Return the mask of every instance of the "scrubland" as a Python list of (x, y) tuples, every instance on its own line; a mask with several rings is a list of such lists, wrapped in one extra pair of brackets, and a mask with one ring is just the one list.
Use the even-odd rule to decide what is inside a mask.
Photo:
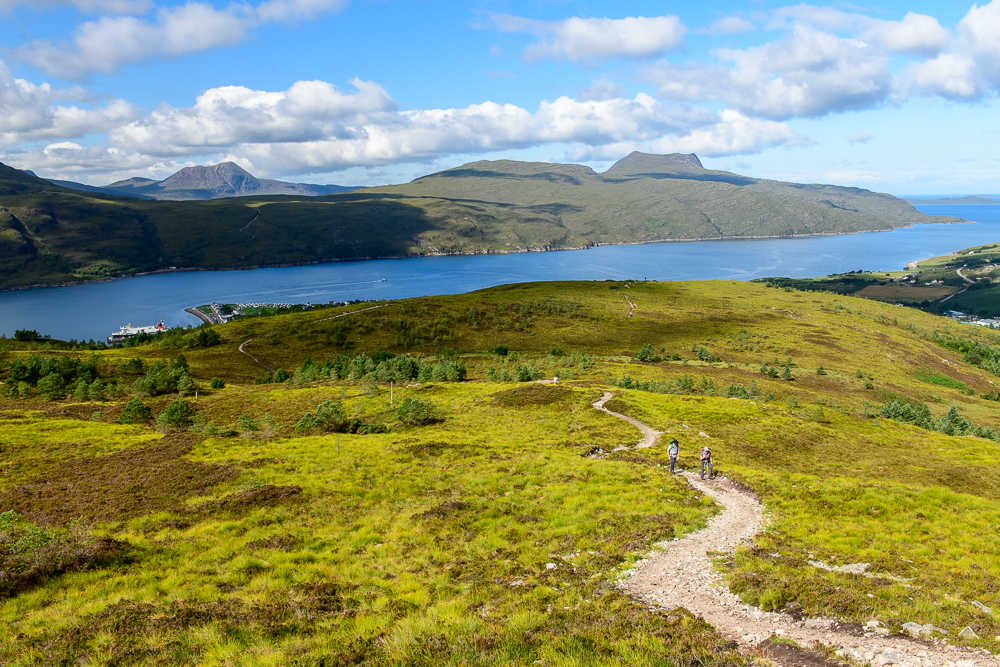
[[(681, 440), (681, 466), (695, 467), (698, 448), (707, 442), (722, 473), (754, 489), (773, 516), (766, 533), (717, 565), (748, 604), (861, 623), (876, 618), (896, 630), (907, 621), (939, 625), (954, 643), (1000, 650), (1000, 570), (997, 394), (994, 358), (1000, 336), (917, 311), (848, 297), (737, 283), (552, 282), (500, 287), (479, 292), (239, 320), (214, 328), (222, 342), (200, 347), (195, 336), (167, 337), (136, 347), (90, 353), (57, 343), (1, 343), (4, 378), (32, 356), (89, 358), (101, 382), (93, 397), (70, 375), (61, 394), (40, 378), (0, 387), (0, 660), (6, 664), (573, 664), (741, 665), (755, 662), (686, 611), (652, 612), (629, 599), (615, 585), (624, 570), (659, 541), (700, 529), (718, 508), (665, 469), (665, 440), (650, 449), (611, 451), (641, 439), (633, 427), (589, 406), (607, 390), (616, 394), (608, 406)], [(868, 562), (865, 575), (820, 568)], [(929, 418), (903, 423), (926, 405)], [(556, 387), (529, 381), (557, 376)], [(967, 626), (981, 639), (958, 639)]]

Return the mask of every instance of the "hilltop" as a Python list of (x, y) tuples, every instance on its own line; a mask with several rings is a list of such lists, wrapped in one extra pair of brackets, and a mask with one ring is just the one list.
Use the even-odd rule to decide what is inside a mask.
[[(726, 281), (669, 283), (608, 281), (518, 284), (467, 294), (345, 306), (169, 332), (146, 345), (90, 353), (61, 343), (0, 342), (0, 571), (0, 661), (19, 664), (95, 661), (137, 664), (537, 664), (754, 666), (762, 655), (783, 664), (840, 665), (919, 660), (922, 667), (969, 659), (988, 667), (1000, 649), (998, 507), (1000, 335), (914, 310), (848, 297)], [(647, 596), (621, 584), (659, 541), (690, 536), (721, 510), (714, 500), (737, 491), (762, 504), (770, 523), (735, 553), (706, 553), (685, 579), (647, 580)], [(697, 482), (667, 472), (666, 440), (681, 442), (680, 468), (696, 468), (700, 446), (710, 445), (723, 480)], [(724, 608), (721, 618), (657, 604), (679, 594)], [(650, 447), (636, 427), (591, 405), (601, 405), (664, 434)], [(790, 628), (785, 637), (757, 629), (775, 622)], [(821, 645), (794, 643), (809, 631)], [(747, 527), (727, 512), (733, 531)]]
[[(0, 165), (0, 288), (90, 280), (168, 269), (220, 269), (303, 264), (339, 260), (586, 248), (601, 244), (858, 232), (934, 222), (962, 222), (956, 218), (924, 215), (895, 197), (853, 188), (782, 183), (704, 169), (695, 155), (658, 156), (633, 153), (601, 175), (584, 166), (504, 161), (478, 162), (417, 179), (409, 184), (366, 189), (319, 197), (260, 195), (196, 201), (149, 201), (99, 192), (80, 192)], [(251, 184), (234, 164), (226, 169), (198, 170), (176, 174), (169, 193), (193, 192), (201, 188), (227, 188), (235, 193)], [(144, 193), (162, 185), (136, 179), (118, 183), (121, 191)]]

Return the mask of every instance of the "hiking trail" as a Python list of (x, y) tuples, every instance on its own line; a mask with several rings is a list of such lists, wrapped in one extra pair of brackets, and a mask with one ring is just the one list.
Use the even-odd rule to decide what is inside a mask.
[[(722, 576), (716, 570), (709, 554), (731, 554), (739, 546), (748, 542), (768, 525), (770, 517), (761, 503), (750, 491), (724, 477), (702, 481), (696, 473), (681, 471), (690, 487), (718, 502), (724, 510), (711, 519), (705, 528), (676, 539), (659, 543), (645, 559), (638, 561), (619, 584), (634, 599), (651, 608), (669, 609), (681, 607), (701, 617), (725, 637), (737, 642), (744, 650), (756, 647), (772, 637), (788, 638), (807, 650), (818, 644), (833, 648), (841, 658), (878, 667), (893, 665), (904, 667), (1000, 667), (1000, 659), (983, 650), (964, 649), (945, 644), (939, 640), (912, 639), (901, 635), (888, 636), (888, 629), (872, 620), (864, 628), (820, 617), (797, 620), (788, 614), (763, 611), (745, 603), (728, 589)], [(613, 395), (607, 391), (593, 407), (637, 426), (645, 437), (637, 447), (650, 447), (660, 434), (637, 420), (609, 410), (603, 406)]]

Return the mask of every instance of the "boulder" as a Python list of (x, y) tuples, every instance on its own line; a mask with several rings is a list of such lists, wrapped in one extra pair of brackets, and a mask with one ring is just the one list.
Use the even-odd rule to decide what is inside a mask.
[(991, 608), (988, 607), (982, 603), (974, 600), (970, 604), (986, 614), (991, 614), (992, 612)]
[(882, 652), (875, 656), (872, 662), (876, 667), (882, 667), (886, 665), (898, 664), (901, 660), (898, 652), (893, 649), (884, 649)]
[(966, 626), (959, 634), (959, 637), (965, 639), (970, 640), (979, 638), (977, 634), (970, 627)]
[(907, 622), (902, 625), (902, 630), (908, 634), (912, 637), (918, 637), (922, 634), (925, 629), (923, 625), (917, 623), (911, 622)]

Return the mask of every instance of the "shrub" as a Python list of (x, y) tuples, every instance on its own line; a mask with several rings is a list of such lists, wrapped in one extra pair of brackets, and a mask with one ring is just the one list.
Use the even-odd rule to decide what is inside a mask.
[(62, 398), (65, 394), (65, 382), (62, 376), (54, 372), (40, 379), (37, 386), (38, 392), (44, 396), (47, 400), (56, 400)]
[(500, 345), (493, 348), (489, 351), (496, 355), (501, 356), (507, 356), (511, 350), (506, 346)]
[(167, 409), (159, 414), (157, 418), (157, 426), (162, 430), (166, 430), (172, 427), (186, 427), (192, 424), (192, 418), (194, 414), (187, 402), (180, 399), (176, 399), (169, 405)]
[(141, 398), (137, 397), (127, 402), (123, 411), (116, 422), (120, 424), (144, 424), (149, 422), (152, 417), (151, 409), (144, 404)]
[(14, 339), (18, 341), (28, 342), (39, 341), (44, 338), (35, 330), (18, 329), (20, 330), (15, 330)]
[(424, 425), (443, 420), (443, 411), (435, 404), (431, 401), (407, 397), (401, 403), (396, 412), (399, 419), (404, 423), (410, 425)]
[(209, 385), (211, 389), (221, 389), (225, 387), (225, 382), (223, 378), (219, 377), (213, 377), (210, 381), (210, 385)]
[(235, 427), (238, 434), (243, 438), (251, 438), (258, 432), (261, 430), (261, 424), (247, 413), (244, 413), (239, 416)]
[(654, 348), (651, 344), (646, 343), (635, 353), (634, 358), (639, 361), (646, 362), (657, 362), (662, 361), (662, 357), (656, 353)]
[(306, 413), (296, 424), (295, 429), (299, 431), (320, 430), (324, 432), (336, 432), (355, 433), (363, 425), (359, 419), (346, 417), (341, 401), (326, 400), (317, 407), (315, 413)]
[(565, 351), (560, 348), (555, 348), (550, 351), (550, 355), (556, 357), (562, 357), (566, 356), (566, 355)]

